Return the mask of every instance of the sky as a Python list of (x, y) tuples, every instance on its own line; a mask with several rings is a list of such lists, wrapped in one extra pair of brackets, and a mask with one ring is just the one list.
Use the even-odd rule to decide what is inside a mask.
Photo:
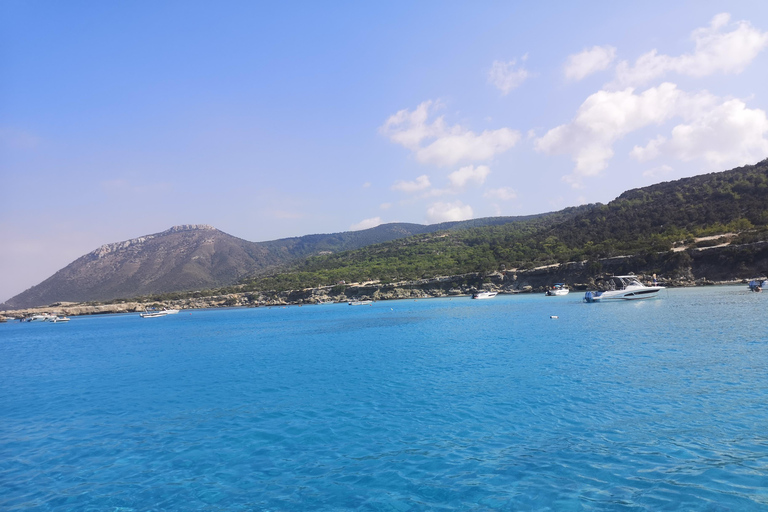
[(179, 224), (208, 224), (249, 242), (362, 229), (389, 222), (433, 223), (474, 218), (541, 213), (587, 203), (608, 203), (625, 190), (759, 162), (768, 156), (768, 1), (531, 2), (457, 1), (382, 2), (134, 1), (130, 2), (3, 0), (0, 11), (0, 303), (38, 283), (100, 245), (160, 232)]

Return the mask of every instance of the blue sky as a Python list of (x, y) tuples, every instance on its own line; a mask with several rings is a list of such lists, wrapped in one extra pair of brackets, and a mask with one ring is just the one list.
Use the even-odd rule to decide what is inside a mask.
[(7, 0), (0, 4), (0, 221), (0, 302), (38, 283), (78, 257), (104, 244), (158, 232), (177, 224), (205, 223), (252, 241), (357, 229), (395, 221), (426, 223), (491, 216), (539, 213), (591, 202), (608, 202), (627, 189), (753, 163), (768, 157), (768, 3), (760, 1), (630, 2), (218, 2), (106, 2)]

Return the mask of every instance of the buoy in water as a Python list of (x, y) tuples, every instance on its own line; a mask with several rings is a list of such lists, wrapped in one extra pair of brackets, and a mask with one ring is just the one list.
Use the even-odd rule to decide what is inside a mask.
[(560, 317), (553, 315), (551, 315), (550, 318), (553, 319), (557, 319)]

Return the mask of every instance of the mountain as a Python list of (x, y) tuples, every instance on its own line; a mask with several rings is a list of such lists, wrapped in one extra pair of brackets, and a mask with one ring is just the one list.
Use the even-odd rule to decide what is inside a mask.
[(207, 225), (187, 225), (177, 226), (163, 232), (105, 245), (79, 258), (41, 283), (19, 294), (0, 305), (5, 309), (23, 308), (62, 302), (108, 301), (112, 299), (165, 293), (208, 289), (232, 285), (247, 276), (256, 276), (310, 255), (350, 250), (395, 239), (447, 229), (462, 229), (479, 225), (497, 225), (535, 217), (500, 217), (439, 224), (429, 226), (405, 223), (391, 223), (364, 230), (340, 233), (308, 235), (265, 242), (251, 242), (233, 236)]
[(310, 235), (264, 242), (247, 242), (206, 225), (177, 226), (167, 231), (101, 247), (75, 261), (49, 278), (1, 305), (9, 309), (69, 301), (103, 301), (120, 298), (218, 288), (242, 283), (248, 289), (295, 289), (326, 284), (377, 279), (383, 282), (497, 270), (501, 268), (532, 268), (537, 266), (631, 255), (640, 257), (653, 272), (680, 271), (699, 255), (681, 250), (686, 247), (721, 242), (699, 241), (701, 237), (732, 233), (725, 242), (733, 247), (719, 262), (707, 263), (712, 272), (727, 272), (730, 267), (746, 272), (762, 264), (763, 256), (738, 247), (768, 239), (768, 159), (755, 165), (629, 190), (607, 204), (592, 204), (550, 213), (520, 217), (499, 217), (430, 225), (392, 223), (361, 231)]
[[(753, 245), (768, 240), (768, 159), (755, 165), (668, 182), (628, 191), (607, 204), (586, 205), (511, 223), (489, 225), (418, 236), (365, 247), (354, 251), (309, 257), (292, 265), (289, 271), (256, 278), (243, 282), (248, 290), (285, 290), (347, 282), (379, 281), (383, 283), (508, 269), (526, 269), (569, 262), (589, 261), (594, 272), (599, 271), (602, 258), (637, 256), (628, 271), (690, 275), (692, 262), (707, 260), (706, 268), (709, 276), (745, 277), (766, 268), (764, 244)], [(728, 245), (728, 251), (717, 251), (717, 262), (695, 250), (714, 245)]]

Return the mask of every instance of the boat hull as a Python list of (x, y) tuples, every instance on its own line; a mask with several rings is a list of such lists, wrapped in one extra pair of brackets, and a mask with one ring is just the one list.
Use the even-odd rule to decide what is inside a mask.
[(143, 318), (153, 318), (166, 316), (168, 313), (163, 311), (163, 312), (143, 313), (139, 315)]
[(590, 303), (599, 302), (623, 301), (652, 299), (659, 296), (659, 292), (665, 288), (662, 287), (648, 287), (635, 290), (607, 291), (605, 292), (587, 292), (583, 301)]
[(494, 298), (497, 294), (497, 292), (481, 292), (473, 294), (472, 299), (489, 299)]

